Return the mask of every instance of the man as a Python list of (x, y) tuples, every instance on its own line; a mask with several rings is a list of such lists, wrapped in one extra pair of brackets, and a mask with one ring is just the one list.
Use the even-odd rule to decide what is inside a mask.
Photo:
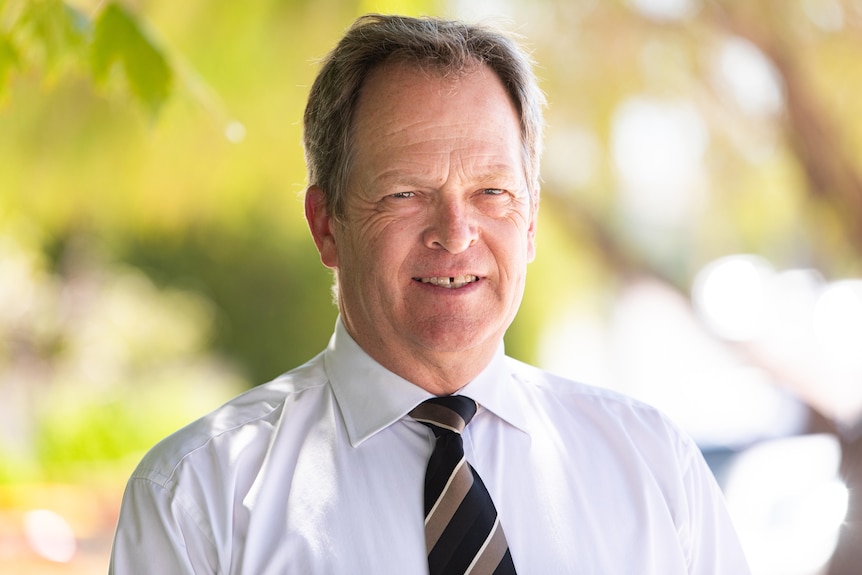
[(241, 396), (157, 445), (144, 459), (128, 483), (110, 565), (113, 573), (295, 573), (300, 574), (543, 573), (744, 575), (748, 570), (714, 481), (696, 446), (655, 410), (614, 393), (566, 381), (504, 356), (502, 339), (520, 304), (527, 266), (535, 251), (542, 99), (527, 59), (510, 40), (495, 32), (454, 22), (372, 15), (360, 18), (328, 57), (311, 91), (305, 117), (305, 141), (309, 180), (304, 209), (323, 264), (334, 270), (339, 317), (329, 348), (308, 363)]

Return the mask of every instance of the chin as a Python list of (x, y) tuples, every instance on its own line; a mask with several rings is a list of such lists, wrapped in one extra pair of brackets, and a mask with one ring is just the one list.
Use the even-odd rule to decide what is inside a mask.
[(495, 346), (502, 337), (502, 333), (497, 334), (497, 330), (491, 329), (487, 321), (467, 320), (463, 317), (442, 319), (438, 317), (424, 322), (418, 331), (416, 337), (426, 349), (441, 352), (453, 352), (466, 351), (480, 346), (491, 340)]

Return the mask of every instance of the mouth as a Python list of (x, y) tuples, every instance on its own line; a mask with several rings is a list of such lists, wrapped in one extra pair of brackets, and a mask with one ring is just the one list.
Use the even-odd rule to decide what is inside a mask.
[(449, 289), (454, 289), (461, 288), (467, 285), (477, 282), (480, 279), (474, 275), (462, 275), (454, 277), (431, 277), (413, 278), (425, 284), (430, 284)]

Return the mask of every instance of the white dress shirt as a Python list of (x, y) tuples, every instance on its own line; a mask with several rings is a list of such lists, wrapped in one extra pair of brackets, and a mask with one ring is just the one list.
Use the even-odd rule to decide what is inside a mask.
[[(327, 349), (308, 363), (267, 384), (252, 389), (159, 443), (146, 455), (127, 484), (109, 570), (116, 575), (202, 573), (237, 574), (357, 574), (396, 575), (428, 573), (424, 543), (422, 493), (425, 469), (434, 442), (432, 431), (405, 415), (430, 394), (378, 365), (350, 338), (340, 321)], [(459, 393), (476, 399), (481, 407), (463, 434), (466, 457), (481, 476), (496, 505), (518, 573), (525, 575), (576, 573), (580, 575), (745, 575), (749, 572), (719, 491), (696, 445), (654, 409), (613, 392), (568, 381), (504, 356), (502, 345), (490, 365)]]

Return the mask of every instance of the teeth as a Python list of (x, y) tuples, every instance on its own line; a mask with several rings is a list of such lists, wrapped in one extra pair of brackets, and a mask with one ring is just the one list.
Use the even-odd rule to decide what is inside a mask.
[(439, 277), (421, 278), (421, 283), (429, 283), (438, 286), (452, 289), (455, 288), (459, 288), (473, 282), (478, 281), (478, 277), (473, 275), (462, 275), (455, 277)]

